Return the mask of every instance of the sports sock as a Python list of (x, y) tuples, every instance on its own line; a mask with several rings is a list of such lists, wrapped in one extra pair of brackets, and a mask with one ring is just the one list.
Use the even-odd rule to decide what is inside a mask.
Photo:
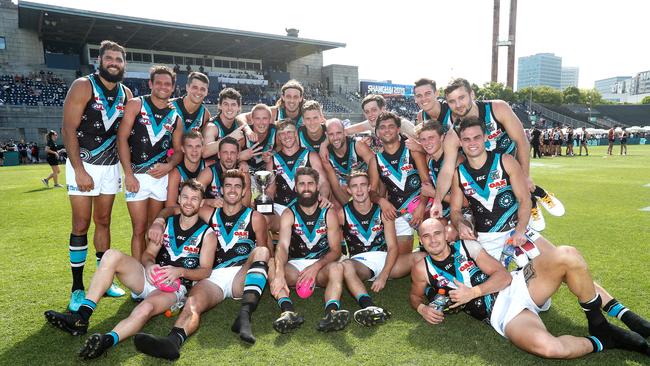
[(366, 308), (370, 306), (374, 306), (374, 304), (371, 297), (367, 294), (366, 293), (362, 294), (357, 297), (357, 301), (360, 307), (362, 308)]
[(96, 263), (97, 267), (99, 267), (101, 260), (105, 252), (96, 252)]
[(536, 208), (537, 206), (537, 201), (534, 194), (531, 193), (531, 205), (532, 203), (531, 209)]
[(262, 293), (267, 283), (267, 279), (268, 263), (261, 261), (255, 261), (251, 266), (247, 272), (245, 277), (243, 294), (242, 299), (242, 311), (246, 310), (249, 314), (255, 311)]
[(533, 190), (533, 195), (537, 197), (541, 198), (547, 195), (547, 192), (542, 188), (536, 185), (535, 188), (534, 192)]
[(102, 336), (102, 345), (105, 345), (107, 349), (108, 348), (118, 344), (119, 342), (119, 336), (116, 332), (112, 331), (108, 333), (107, 333)]
[(334, 311), (339, 310), (340, 306), (340, 304), (339, 300), (333, 299), (329, 300), (328, 300), (325, 305), (325, 312), (328, 313), (332, 311)]
[(604, 316), (601, 311), (600, 307), (602, 303), (602, 300), (599, 294), (595, 294), (597, 295), (591, 300), (585, 303), (579, 303), (586, 315), (590, 329), (593, 325), (593, 327), (597, 327), (607, 322)]
[(604, 349), (602, 343), (597, 337), (593, 336), (587, 336), (589, 337), (584, 337), (586, 338), (590, 341), (593, 347), (593, 353), (602, 352)]
[(69, 256), (73, 280), (72, 291), (79, 290), (84, 290), (83, 279), (83, 271), (87, 255), (87, 235), (78, 235), (70, 234), (69, 247)]
[(87, 299), (84, 299), (80, 307), (79, 308), (78, 313), (82, 318), (83, 320), (87, 322), (93, 313), (96, 307), (97, 306), (95, 302), (86, 298)]
[(244, 290), (242, 298), (242, 303), (239, 315), (231, 327), (232, 331), (239, 333), (241, 339), (250, 343), (255, 343), (255, 338), (252, 333), (251, 324), (251, 315), (257, 307), (259, 300), (267, 282), (267, 276), (268, 266), (266, 262), (262, 261), (255, 261), (251, 266), (246, 275), (244, 285)]
[(650, 322), (643, 318), (626, 307), (615, 299), (612, 299), (602, 308), (609, 316), (616, 317), (622, 321), (629, 329), (638, 333), (645, 338), (650, 337)]
[(185, 342), (188, 336), (186, 334), (183, 328), (177, 327), (173, 327), (167, 337), (177, 349), (180, 349), (181, 345)]
[(292, 300), (288, 297), (283, 297), (277, 300), (279, 308), (280, 306), (281, 312), (290, 311), (295, 311), (294, 306)]

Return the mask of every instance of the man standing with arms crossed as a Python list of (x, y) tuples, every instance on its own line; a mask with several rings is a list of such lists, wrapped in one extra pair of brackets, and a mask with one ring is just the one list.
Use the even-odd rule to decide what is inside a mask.
[[(77, 79), (72, 85), (64, 103), (62, 134), (68, 157), (66, 164), (66, 179), (72, 212), (72, 231), (70, 235), (69, 252), (73, 281), (71, 298), (68, 307), (70, 311), (77, 311), (85, 296), (83, 281), (83, 271), (87, 254), (87, 234), (92, 214), (95, 227), (93, 242), (98, 264), (106, 250), (110, 249), (110, 221), (115, 195), (121, 188), (121, 181), (116, 143), (117, 128), (123, 116), (125, 103), (133, 96), (130, 90), (121, 83), (126, 65), (124, 48), (118, 44), (110, 41), (102, 41), (99, 52), (99, 68), (98, 73)], [(114, 284), (108, 288), (106, 294), (113, 297), (124, 295), (124, 291)]]

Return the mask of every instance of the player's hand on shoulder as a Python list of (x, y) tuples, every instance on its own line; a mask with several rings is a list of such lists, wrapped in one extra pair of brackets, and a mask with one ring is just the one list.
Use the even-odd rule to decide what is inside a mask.
[(323, 209), (327, 208), (331, 208), (333, 204), (332, 203), (329, 199), (322, 196), (319, 196), (319, 208)]

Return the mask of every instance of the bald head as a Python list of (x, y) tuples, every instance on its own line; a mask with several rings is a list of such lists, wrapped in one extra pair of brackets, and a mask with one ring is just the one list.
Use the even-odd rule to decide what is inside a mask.
[(418, 233), (421, 237), (422, 236), (426, 233), (430, 233), (436, 230), (444, 230), (445, 226), (439, 219), (435, 218), (429, 218), (425, 220), (424, 220), (418, 229)]
[(340, 130), (344, 130), (344, 126), (341, 120), (337, 118), (331, 118), (326, 121), (326, 131), (330, 133), (330, 129)]

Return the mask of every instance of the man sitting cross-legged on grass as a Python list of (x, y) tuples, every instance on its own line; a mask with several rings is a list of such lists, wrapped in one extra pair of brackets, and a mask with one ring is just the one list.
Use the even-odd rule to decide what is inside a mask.
[(280, 219), (279, 241), (275, 253), (275, 271), (271, 284), (271, 293), (277, 300), (282, 313), (273, 323), (274, 329), (280, 333), (287, 333), (297, 328), (303, 323), (304, 319), (295, 312), (294, 306), (289, 296), (289, 286), (300, 284), (311, 284), (325, 288), (325, 315), (320, 321), (317, 327), (318, 331), (336, 331), (344, 329), (349, 321), (349, 311), (340, 309), (340, 299), (343, 283), (343, 266), (337, 261), (341, 254), (341, 237), (337, 214), (332, 209), (319, 207), (319, 172), (309, 167), (301, 167), (296, 170), (294, 188), (297, 194), (297, 201), (284, 210)]
[[(241, 171), (233, 169), (224, 173), (222, 189), (223, 207), (214, 209), (205, 205), (199, 213), (200, 217), (211, 225), (218, 234), (218, 246), (214, 262), (214, 268), (210, 277), (198, 282), (190, 292), (185, 306), (167, 337), (162, 337), (141, 333), (135, 336), (134, 342), (138, 350), (151, 356), (173, 360), (179, 358), (181, 344), (198, 329), (201, 314), (217, 305), (227, 298), (242, 298), (239, 315), (230, 329), (239, 335), (242, 340), (249, 343), (256, 342), (251, 329), (251, 314), (255, 311), (261, 295), (266, 285), (269, 255), (267, 244), (267, 230), (266, 221), (261, 214), (242, 204), (242, 200), (246, 193), (246, 179)], [(149, 233), (150, 240), (157, 241), (162, 233), (159, 227), (153, 226)], [(159, 214), (160, 218), (169, 213), (170, 208), (166, 208)]]
[[(216, 238), (212, 230), (198, 215), (202, 200), (203, 187), (194, 179), (182, 183), (179, 198), (180, 214), (170, 217), (166, 220), (165, 239), (161, 242), (149, 242), (140, 262), (132, 257), (112, 249), (106, 252), (92, 280), (86, 297), (77, 312), (67, 313), (59, 313), (51, 310), (44, 313), (48, 322), (57, 327), (74, 335), (86, 334), (89, 324), (89, 320), (102, 296), (111, 285), (115, 276), (143, 301), (134, 308), (129, 317), (119, 322), (111, 332), (104, 334), (94, 334), (87, 339), (78, 356), (88, 359), (96, 358), (105, 352), (114, 345), (139, 331), (151, 317), (162, 313), (173, 305), (183, 301), (189, 286), (195, 281), (207, 278), (210, 274), (216, 248)], [(182, 280), (179, 289), (174, 292), (164, 292), (155, 285), (162, 283), (171, 284), (178, 279)]]
[[(464, 307), (464, 311), (477, 319), (488, 321), (497, 332), (508, 339), (518, 348), (541, 357), (570, 359), (606, 349), (619, 348), (640, 352), (650, 356), (650, 348), (644, 337), (635, 332), (625, 330), (609, 323), (601, 311), (601, 298), (596, 290), (585, 260), (575, 248), (564, 246), (545, 251), (530, 261), (523, 269), (508, 273), (504, 267), (487, 253), (477, 242), (460, 240), (450, 244), (446, 242), (444, 225), (438, 219), (427, 219), (419, 228), (420, 240), (428, 254), (424, 261), (418, 262), (412, 272), (412, 284), (410, 296), (411, 305), (429, 324), (439, 324), (444, 320), (445, 314), (423, 303), (426, 287), (431, 286), (436, 290), (443, 288), (449, 291), (452, 308)], [(551, 297), (558, 289), (563, 281), (577, 298), (587, 317), (589, 337), (565, 335), (557, 337), (549, 333), (538, 315), (540, 311), (548, 309)]]
[(367, 280), (375, 281), (370, 288), (377, 293), (384, 288), (388, 278), (397, 278), (409, 275), (412, 265), (425, 256), (424, 252), (415, 252), (399, 255), (394, 221), (382, 217), (381, 207), (377, 204), (373, 204), (370, 200), (370, 182), (367, 172), (353, 171), (348, 178), (346, 189), (353, 200), (344, 205), (338, 213), (351, 259), (343, 260), (345, 282), (350, 292), (355, 298), (361, 308), (354, 313), (354, 318), (359, 324), (370, 326), (383, 323), (389, 318), (390, 314), (379, 307), (375, 306), (362, 281)]

